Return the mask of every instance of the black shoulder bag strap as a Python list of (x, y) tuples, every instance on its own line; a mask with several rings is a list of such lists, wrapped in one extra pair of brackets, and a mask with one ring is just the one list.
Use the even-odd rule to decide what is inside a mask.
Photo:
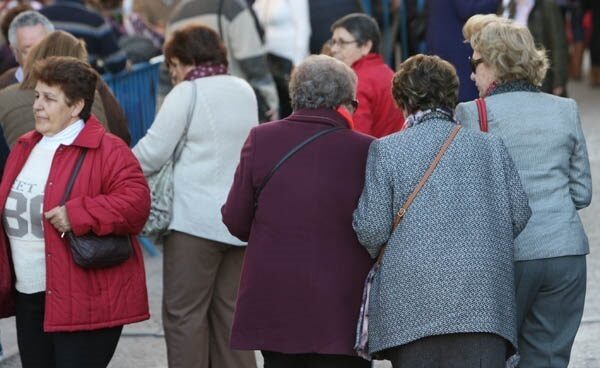
[(263, 180), (261, 184), (258, 188), (255, 193), (254, 200), (254, 207), (256, 208), (258, 205), (258, 200), (261, 193), (265, 186), (278, 169), (280, 168), (282, 164), (304, 147), (315, 140), (327, 134), (337, 130), (346, 129), (343, 127), (336, 126), (334, 127), (322, 130), (300, 143), (296, 146), (291, 149), (287, 154), (283, 156), (277, 164), (273, 167), (269, 173)]
[(86, 154), (87, 150), (87, 148), (83, 148), (77, 160), (69, 180), (64, 194), (62, 199), (60, 203), (61, 206), (64, 205), (69, 197), (76, 178), (79, 172)]

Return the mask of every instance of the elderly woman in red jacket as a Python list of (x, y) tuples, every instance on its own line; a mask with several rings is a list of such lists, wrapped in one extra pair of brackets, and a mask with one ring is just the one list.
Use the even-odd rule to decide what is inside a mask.
[(336, 21), (331, 28), (333, 34), (330, 44), (332, 56), (342, 61), (353, 69), (358, 78), (357, 95), (359, 106), (354, 115), (355, 130), (379, 138), (393, 133), (401, 129), (403, 125), (403, 115), (392, 99), (391, 90), (393, 72), (384, 62), (382, 57), (379, 53), (380, 46), (380, 32), (376, 21), (371, 17), (365, 14), (354, 13), (345, 16)]
[[(16, 316), (18, 344), (23, 367), (71, 367), (104, 368), (112, 358), (124, 324), (145, 320), (149, 315), (142, 253), (134, 237), (142, 228), (149, 213), (149, 190), (139, 165), (131, 151), (121, 139), (108, 133), (90, 112), (98, 77), (95, 71), (85, 62), (70, 57), (51, 57), (36, 63), (33, 72), (36, 80), (34, 109), (35, 129), (17, 140), (8, 159), (0, 187), (0, 206), (2, 213), (0, 244), (0, 317)], [(76, 236), (87, 234), (104, 235), (120, 235), (131, 238), (133, 253), (125, 261), (112, 267), (91, 269), (78, 266), (71, 254), (68, 232)], [(83, 160), (70, 195), (62, 205), (67, 186), (80, 156)]]

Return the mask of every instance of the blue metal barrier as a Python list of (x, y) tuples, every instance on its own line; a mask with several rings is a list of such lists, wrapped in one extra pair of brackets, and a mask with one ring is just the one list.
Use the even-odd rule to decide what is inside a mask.
[(152, 123), (155, 116), (156, 108), (156, 93), (158, 85), (158, 70), (161, 63), (140, 63), (133, 66), (131, 70), (125, 71), (114, 75), (110, 74), (104, 75), (103, 78), (108, 85), (123, 108), (129, 123), (129, 128), (131, 136), (131, 145), (134, 146), (141, 137), (143, 137), (149, 127)]
[[(156, 93), (158, 85), (158, 70), (161, 63), (141, 63), (133, 66), (131, 70), (125, 71), (115, 75), (109, 74), (103, 76), (103, 78), (112, 91), (118, 101), (123, 108), (127, 117), (131, 136), (131, 145), (134, 146), (140, 138), (142, 138), (154, 120), (156, 109)], [(150, 240), (141, 236), (138, 239), (143, 248), (153, 257), (159, 254), (158, 250)]]
[[(391, 0), (379, 0), (381, 13), (381, 19), (377, 20), (381, 22), (382, 48), (382, 55), (385, 62), (393, 68), (393, 46), (394, 35), (392, 34), (393, 30), (390, 11), (391, 5)], [(365, 14), (372, 16), (374, 16), (373, 12), (374, 8), (372, 0), (361, 0), (360, 3)]]

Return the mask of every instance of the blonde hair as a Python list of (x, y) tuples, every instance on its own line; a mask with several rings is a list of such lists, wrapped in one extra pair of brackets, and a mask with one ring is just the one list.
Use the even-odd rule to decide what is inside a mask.
[(533, 37), (527, 28), (518, 24), (511, 20), (504, 19), (494, 15), (475, 15), (468, 20), (463, 28), (463, 34), (474, 50), (480, 53), (485, 63), (495, 69), (497, 82), (524, 79), (537, 86), (542, 84), (549, 66), (549, 62), (544, 49), (536, 47)]
[(67, 32), (61, 31), (54, 31), (49, 34), (30, 51), (24, 66), (25, 79), (21, 84), (21, 89), (34, 89), (36, 81), (31, 72), (35, 63), (40, 60), (53, 56), (64, 56), (73, 57), (87, 63), (88, 55), (84, 41), (76, 38)]

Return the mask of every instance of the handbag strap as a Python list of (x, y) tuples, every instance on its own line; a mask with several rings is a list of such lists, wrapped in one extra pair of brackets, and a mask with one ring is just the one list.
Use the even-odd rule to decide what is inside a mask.
[(59, 205), (62, 206), (65, 204), (70, 195), (76, 178), (79, 172), (86, 154), (88, 148), (82, 148), (79, 156), (78, 157), (73, 170), (70, 177), (64, 194)]
[(258, 205), (258, 200), (261, 193), (267, 183), (275, 173), (283, 164), (283, 163), (289, 159), (301, 149), (310, 143), (319, 138), (327, 134), (337, 130), (346, 129), (342, 127), (338, 126), (322, 130), (303, 141), (294, 147), (282, 157), (278, 163), (274, 166), (268, 174), (263, 180), (261, 184), (258, 188), (255, 193), (254, 199), (254, 203), (255, 209)]
[(478, 111), (479, 119), (480, 130), (483, 132), (488, 132), (488, 127), (487, 110), (485, 100), (482, 98), (478, 98), (477, 100), (476, 98), (476, 103)]
[(193, 113), (195, 109), (196, 102), (197, 96), (197, 90), (196, 83), (192, 80), (191, 82), (193, 87), (192, 92), (192, 103), (191, 108), (188, 109), (187, 119), (185, 128), (182, 135), (179, 140), (177, 144), (173, 153), (173, 163), (177, 162), (180, 156), (187, 141), (187, 136), (190, 125), (193, 117)]
[[(392, 224), (392, 233), (393, 233), (405, 215), (408, 209), (435, 169), (444, 155), (450, 145), (456, 136), (461, 127), (460, 125), (456, 125), (451, 132), (427, 170), (417, 185), (401, 207), (396, 214)], [(381, 261), (387, 245), (387, 241), (382, 247), (378, 256), (376, 263), (378, 265)]]

